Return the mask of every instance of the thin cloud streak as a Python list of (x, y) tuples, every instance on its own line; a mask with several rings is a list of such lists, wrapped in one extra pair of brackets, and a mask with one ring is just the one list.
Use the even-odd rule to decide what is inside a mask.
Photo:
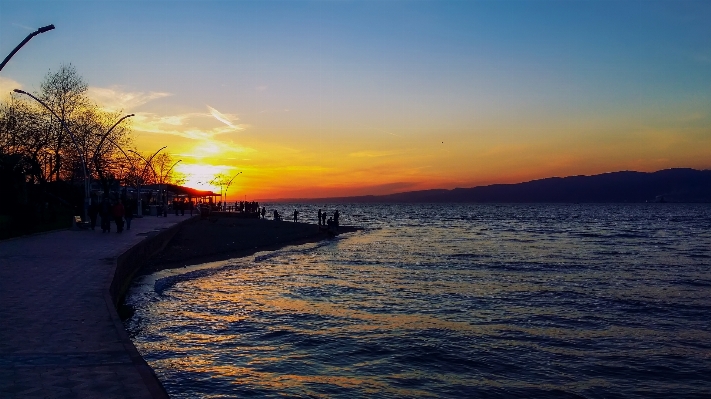
[(213, 119), (212, 114), (198, 113), (188, 113), (180, 115), (160, 116), (153, 113), (142, 112), (135, 115), (134, 122), (134, 130), (148, 133), (172, 135), (178, 136), (195, 140), (211, 139), (217, 136), (245, 129), (246, 125), (233, 125), (233, 127), (223, 126), (208, 128), (203, 128), (196, 126), (203, 123), (194, 123), (196, 120), (208, 118)]
[(161, 92), (136, 92), (126, 91), (118, 86), (111, 86), (106, 88), (90, 86), (88, 90), (88, 96), (99, 104), (105, 109), (113, 111), (121, 110), (126, 111), (130, 111), (151, 101), (171, 96), (171, 93)]
[(211, 114), (214, 118), (235, 130), (242, 130), (241, 128), (232, 124), (232, 123), (228, 118), (228, 117), (221, 113), (219, 111), (212, 107), (208, 105), (206, 105)]
[(17, 23), (12, 23), (11, 25), (15, 26), (28, 31), (34, 31), (38, 28), (33, 28), (28, 26)]

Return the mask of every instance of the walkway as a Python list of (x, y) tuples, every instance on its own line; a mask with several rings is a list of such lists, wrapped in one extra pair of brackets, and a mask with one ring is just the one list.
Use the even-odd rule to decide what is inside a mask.
[(188, 218), (170, 215), (166, 218), (148, 217), (133, 220), (132, 229), (119, 234), (115, 232), (103, 234), (100, 229), (80, 231), (65, 230), (44, 234), (0, 241), (0, 398), (165, 398), (162, 388), (139, 356), (130, 342), (107, 294), (108, 287), (113, 277), (116, 257), (146, 238), (146, 233), (166, 228)]

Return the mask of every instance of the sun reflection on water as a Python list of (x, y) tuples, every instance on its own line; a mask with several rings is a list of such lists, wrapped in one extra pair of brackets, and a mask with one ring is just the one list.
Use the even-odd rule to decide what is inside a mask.
[[(470, 397), (480, 395), (495, 397), (563, 397), (567, 395), (604, 396), (611, 391), (635, 398), (672, 389), (680, 397), (691, 397), (709, 386), (711, 347), (697, 344), (710, 341), (711, 282), (707, 275), (711, 253), (711, 226), (694, 212), (708, 212), (703, 208), (679, 208), (678, 213), (690, 212), (674, 239), (659, 243), (657, 229), (671, 229), (667, 217), (657, 224), (649, 222), (648, 209), (616, 209), (606, 220), (596, 208), (511, 208), (476, 210), (459, 207), (446, 217), (410, 220), (418, 208), (410, 208), (384, 225), (385, 216), (373, 217), (373, 229), (331, 242), (306, 245), (276, 252), (149, 276), (159, 289), (134, 290), (132, 299), (139, 308), (129, 327), (138, 346), (174, 398), (254, 396), (265, 397)], [(689, 235), (708, 244), (688, 247)], [(540, 214), (554, 215), (554, 220), (540, 219)], [(622, 214), (628, 222), (615, 228)]]

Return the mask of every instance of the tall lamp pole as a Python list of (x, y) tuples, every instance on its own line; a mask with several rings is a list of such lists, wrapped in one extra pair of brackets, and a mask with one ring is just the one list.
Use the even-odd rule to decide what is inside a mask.
[[(94, 153), (93, 159), (94, 158), (95, 159), (103, 145), (104, 141), (106, 140), (113, 129), (125, 119), (135, 116), (135, 114), (130, 114), (124, 116), (117, 121), (102, 137)], [(110, 141), (111, 143), (115, 145), (115, 144), (111, 139)]]
[(114, 141), (110, 138), (106, 138), (109, 142), (110, 143), (120, 150), (120, 151), (124, 156), (132, 167), (133, 167), (133, 162), (124, 150)]
[(166, 173), (162, 175), (160, 179), (161, 183), (164, 187), (164, 199), (163, 203), (164, 207), (164, 216), (167, 216), (167, 208), (168, 204), (167, 197), (167, 185), (166, 180), (169, 174), (176, 165), (180, 162), (182, 162), (182, 160), (183, 159), (175, 161), (171, 167), (170, 167)]
[(123, 153), (126, 158), (130, 160), (121, 147), (117, 145), (114, 141), (109, 138), (109, 135), (113, 129), (125, 119), (129, 118), (134, 116), (134, 114), (130, 114), (121, 118), (112, 126), (108, 130), (102, 137), (96, 148), (92, 157), (97, 173), (100, 173), (100, 177), (104, 178), (103, 177), (103, 173), (99, 171), (99, 165), (97, 157), (103, 145), (105, 140), (108, 139), (110, 143), (114, 145)]
[[(164, 146), (158, 150), (150, 156), (147, 161), (140, 153), (132, 150), (128, 150), (131, 152), (139, 156), (146, 164), (141, 172), (141, 176), (144, 174), (147, 167), (150, 166), (154, 175), (154, 179), (158, 180), (157, 174), (151, 163), (152, 159), (161, 151), (168, 146)], [(142, 217), (142, 200), (140, 194), (140, 182), (138, 185), (138, 215)]]
[(83, 168), (85, 193), (84, 194), (84, 210), (83, 214), (84, 220), (88, 220), (88, 203), (90, 195), (89, 194), (88, 177), (86, 163), (85, 158), (85, 154), (81, 150), (73, 134), (69, 129), (66, 124), (64, 120), (57, 115), (51, 108), (42, 101), (36, 97), (31, 94), (19, 89), (14, 89), (13, 91), (20, 94), (24, 94), (34, 99), (43, 106), (49, 111), (60, 121), (62, 126), (70, 136), (75, 147), (81, 159), (82, 164)]
[(180, 162), (182, 162), (182, 158), (181, 160), (176, 161), (168, 170), (161, 178), (161, 182), (164, 182), (166, 178), (167, 178), (169, 174), (176, 165)]
[(51, 24), (40, 28), (34, 32), (31, 33), (4, 59), (0, 65), (0, 72), (8, 62), (14, 55), (16, 53), (31, 39), (35, 36), (41, 33), (47, 32), (47, 31), (55, 29), (55, 25)]
[(232, 182), (238, 175), (242, 174), (242, 172), (240, 171), (230, 179), (228, 183), (226, 184), (225, 193), (225, 197), (223, 201), (223, 206), (225, 206), (226, 198), (227, 200), (227, 193)]
[[(136, 168), (133, 162), (133, 161), (123, 149), (114, 141), (109, 137), (105, 138), (120, 151), (126, 159), (132, 170), (135, 170)], [(136, 181), (136, 185), (138, 188), (138, 181)]]

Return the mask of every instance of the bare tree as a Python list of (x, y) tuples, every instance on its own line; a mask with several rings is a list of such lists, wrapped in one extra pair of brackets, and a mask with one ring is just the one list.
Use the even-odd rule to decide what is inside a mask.
[(87, 164), (91, 176), (100, 181), (104, 192), (108, 194), (111, 181), (119, 180), (118, 176), (122, 174), (122, 170), (131, 166), (131, 160), (123, 149), (131, 144), (130, 128), (127, 122), (123, 124), (114, 126), (115, 122), (121, 119), (119, 112), (105, 112), (93, 104), (89, 105), (80, 111), (74, 121), (74, 126), (73, 130), (83, 154), (87, 157)]
[[(63, 65), (55, 72), (49, 72), (40, 86), (41, 90), (37, 95), (47, 105), (71, 128), (75, 124), (74, 120), (82, 110), (90, 106), (90, 102), (87, 96), (88, 86), (72, 64)], [(62, 179), (62, 172), (70, 172), (65, 177), (71, 176), (76, 168), (71, 163), (67, 169), (64, 164), (63, 155), (72, 153), (72, 147), (71, 139), (61, 125), (61, 121), (57, 120), (51, 113), (46, 113), (51, 122), (50, 137), (50, 147), (54, 156), (52, 174), (55, 180)]]
[(35, 104), (26, 102), (13, 96), (9, 102), (0, 105), (0, 153), (20, 155), (24, 160), (32, 165), (32, 175), (28, 178), (35, 183), (41, 183), (46, 182), (51, 171), (51, 162), (52, 158), (48, 149), (50, 145), (49, 135), (50, 125), (48, 120), (43, 117), (42, 110)]
[[(40, 91), (33, 96), (21, 91), (0, 103), (0, 180), (9, 191), (4, 196), (6, 205), (18, 206), (30, 213), (42, 214), (49, 201), (71, 207), (78, 206), (78, 199), (86, 196), (75, 195), (71, 185), (52, 183), (58, 181), (85, 180), (84, 171), (89, 178), (101, 181), (104, 191), (108, 192), (111, 182), (136, 175), (136, 162), (122, 149), (132, 145), (130, 124), (122, 122), (127, 116), (119, 118), (119, 113), (107, 112), (87, 98), (87, 85), (73, 66), (64, 64), (55, 72), (48, 72), (40, 86)], [(72, 132), (72, 140), (62, 123)]]
[(176, 164), (182, 160), (175, 160), (171, 154), (167, 153), (161, 153), (153, 159), (153, 167), (156, 172), (158, 184), (180, 184), (181, 180), (185, 180), (175, 170)]
[(79, 151), (74, 146), (71, 139), (55, 115), (36, 102), (20, 96), (12, 96), (10, 100), (0, 105), (0, 153), (11, 154), (20, 154), (35, 165), (36, 173), (35, 178), (38, 182), (58, 180), (71, 180), (78, 176), (83, 178), (82, 163), (86, 164), (88, 176), (101, 181), (106, 191), (110, 181), (114, 180), (116, 175), (130, 163), (122, 148), (129, 146), (131, 141), (129, 124), (124, 122), (112, 129), (113, 124), (120, 119), (120, 113), (104, 111), (86, 97), (87, 86), (72, 65), (62, 65), (57, 72), (48, 73), (41, 85), (41, 92), (36, 95), (63, 120), (75, 136)]

